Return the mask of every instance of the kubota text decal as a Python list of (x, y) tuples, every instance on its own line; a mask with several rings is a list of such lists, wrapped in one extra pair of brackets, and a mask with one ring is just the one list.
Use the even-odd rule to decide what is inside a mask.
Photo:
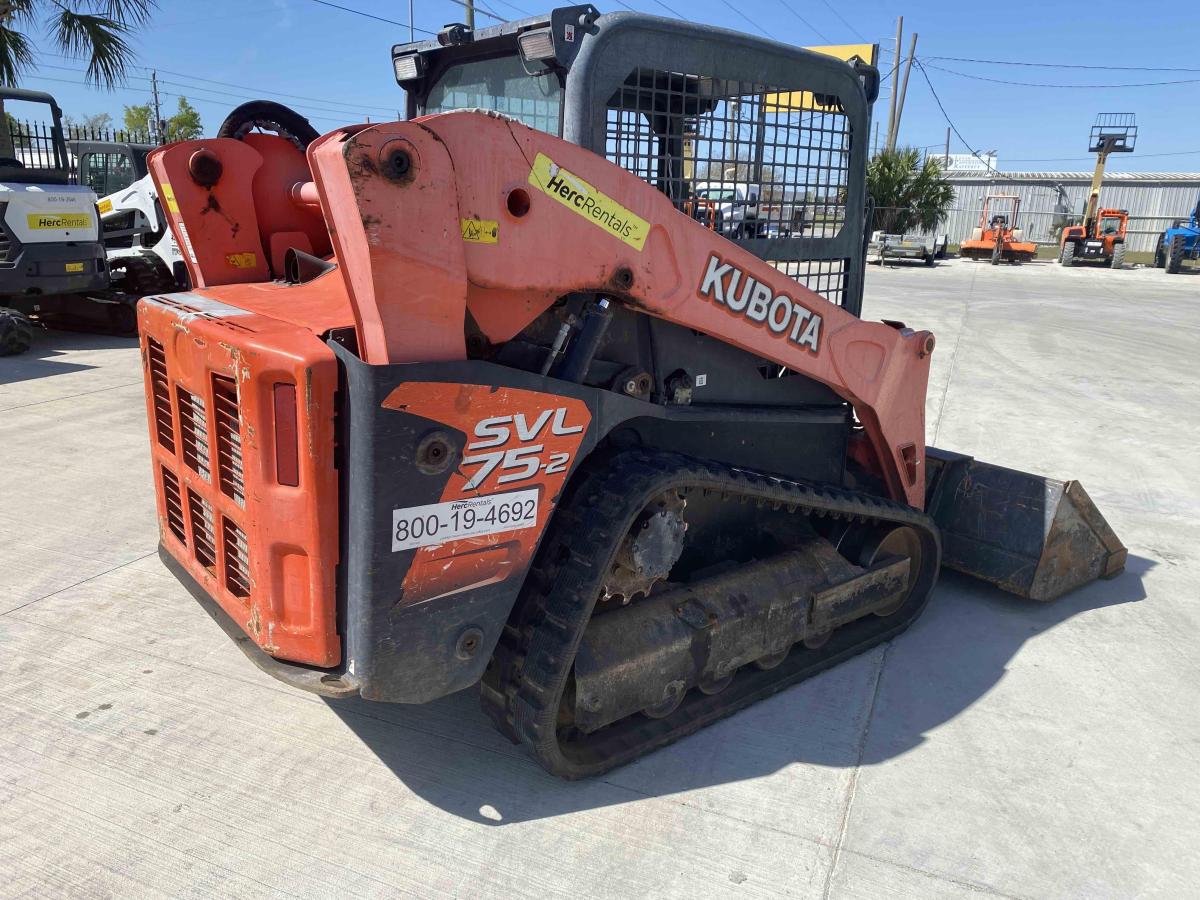
[(819, 351), (822, 317), (781, 292), (777, 296), (768, 285), (753, 278), (731, 263), (724, 263), (717, 254), (711, 254), (698, 289), (699, 296), (722, 306), (733, 315), (743, 316), (752, 322), (766, 327), (773, 333), (815, 353)]

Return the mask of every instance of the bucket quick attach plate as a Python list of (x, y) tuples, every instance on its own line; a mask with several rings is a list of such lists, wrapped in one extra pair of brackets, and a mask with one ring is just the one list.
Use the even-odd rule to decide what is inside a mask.
[(1078, 482), (1057, 480), (980, 462), (971, 457), (931, 448), (927, 449), (927, 510), (943, 532), (943, 566), (992, 582), (1004, 590), (1036, 601), (1050, 601), (1098, 578), (1111, 578), (1123, 571), (1128, 552)]

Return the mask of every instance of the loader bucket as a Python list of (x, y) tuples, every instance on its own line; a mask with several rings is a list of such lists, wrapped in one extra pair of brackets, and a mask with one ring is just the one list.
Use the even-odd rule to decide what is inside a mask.
[(1098, 578), (1112, 578), (1123, 570), (1128, 552), (1078, 482), (1057, 480), (984, 463), (971, 457), (931, 448), (927, 449), (927, 508), (942, 532), (944, 566), (990, 582), (1011, 593), (1037, 601), (1050, 601)]

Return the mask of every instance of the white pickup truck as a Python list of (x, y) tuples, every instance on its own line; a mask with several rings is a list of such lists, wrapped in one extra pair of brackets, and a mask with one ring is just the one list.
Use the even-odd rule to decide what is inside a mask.
[(695, 200), (692, 210), (692, 216), (706, 224), (715, 231), (730, 237), (761, 237), (764, 233), (764, 225), (759, 216), (759, 198), (762, 191), (758, 185), (736, 182), (700, 182), (695, 185), (693, 192)]
[(883, 263), (887, 259), (910, 259), (923, 261), (926, 266), (933, 266), (936, 259), (945, 257), (948, 240), (948, 235), (944, 234), (929, 237), (899, 234), (889, 234), (881, 231), (877, 231), (872, 234), (867, 250), (867, 261)]

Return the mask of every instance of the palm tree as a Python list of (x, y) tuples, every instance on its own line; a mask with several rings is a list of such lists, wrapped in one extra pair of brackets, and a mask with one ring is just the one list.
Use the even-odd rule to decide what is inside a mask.
[(940, 159), (927, 156), (923, 164), (918, 149), (900, 148), (895, 150), (880, 152), (869, 162), (867, 176), (868, 192), (875, 204), (874, 229), (891, 234), (900, 234), (912, 230), (933, 231), (946, 216), (955, 196), (955, 189), (944, 176)]
[[(65, 55), (86, 57), (88, 61), (85, 81), (109, 90), (124, 80), (135, 56), (134, 48), (126, 40), (131, 31), (145, 24), (157, 5), (156, 0), (0, 0), (0, 86), (15, 87), (22, 76), (37, 67), (33, 46), (25, 31), (39, 27)], [(0, 128), (0, 155), (12, 155), (11, 138), (7, 128)], [(4, 105), (0, 100), (0, 114)]]

